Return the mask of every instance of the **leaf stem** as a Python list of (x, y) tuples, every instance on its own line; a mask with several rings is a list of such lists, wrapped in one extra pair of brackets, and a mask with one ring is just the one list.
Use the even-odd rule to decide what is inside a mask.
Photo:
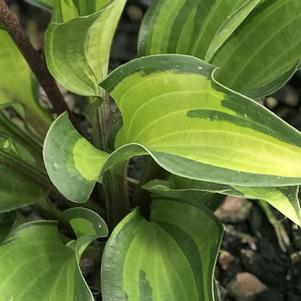
[(18, 142), (31, 150), (36, 159), (41, 159), (42, 157), (42, 142), (38, 141), (38, 140), (37, 138), (36, 140), (34, 135), (30, 135), (24, 130), (23, 130), (11, 121), (8, 118), (3, 112), (0, 112), (0, 119), (1, 127), (2, 127)]
[(45, 199), (40, 201), (33, 205), (33, 206), (39, 213), (43, 218), (51, 220), (57, 220), (63, 227), (71, 237), (75, 237), (74, 231), (73, 230), (71, 226), (64, 217), (61, 211), (56, 208), (49, 200), (46, 196)]
[[(103, 189), (103, 194), (104, 201), (102, 205), (104, 206), (106, 210), (107, 222), (111, 231), (129, 211), (130, 206), (129, 202), (128, 189), (126, 178), (127, 174), (127, 162), (116, 166), (104, 174)], [(101, 106), (98, 108), (97, 117), (98, 125), (94, 126), (93, 129), (100, 132), (92, 134), (98, 139), (95, 142), (97, 147), (98, 147), (105, 151), (109, 152), (108, 142), (113, 123), (113, 113), (112, 111), (110, 97), (108, 93), (104, 92), (102, 99), (103, 99)]]
[(59, 114), (69, 110), (60, 91), (54, 79), (47, 68), (45, 63), (38, 52), (34, 49), (29, 40), (25, 32), (20, 25), (18, 20), (15, 14), (10, 11), (4, 0), (0, 0), (0, 21), (4, 26), (9, 35), (19, 49), (34, 73), (49, 99), (54, 109), (55, 113)]
[(144, 165), (142, 177), (141, 176), (140, 182), (136, 189), (134, 193), (133, 199), (133, 203), (138, 205), (140, 210), (141, 215), (146, 219), (149, 220), (150, 214), (150, 210), (151, 198), (149, 192), (143, 189), (143, 185), (147, 183), (147, 182), (156, 178), (161, 178), (162, 176), (162, 170), (155, 162), (151, 157), (148, 156), (144, 158)]
[(99, 127), (100, 131), (101, 147), (104, 151), (109, 151), (107, 146), (108, 140), (112, 126), (113, 122), (113, 117), (110, 100), (109, 94), (105, 92), (103, 96), (103, 101), (99, 109), (98, 116), (100, 128)]
[(125, 216), (129, 211), (130, 207), (128, 194), (128, 190), (126, 178), (127, 170), (127, 162), (116, 166), (109, 171), (104, 175), (104, 188), (107, 207), (106, 209), (107, 215), (107, 221), (110, 229), (112, 230)]
[(258, 203), (261, 208), (264, 212), (265, 213), (268, 220), (273, 227), (275, 231), (278, 241), (280, 247), (283, 252), (287, 252), (290, 247), (290, 240), (285, 228), (281, 222), (274, 215), (269, 204), (265, 201), (259, 200)]
[(4, 151), (0, 150), (0, 163), (8, 167), (12, 168), (21, 174), (28, 177), (46, 190), (53, 190), (53, 187), (47, 175), (46, 171), (42, 170), (36, 166), (34, 166), (22, 160), (15, 158)]

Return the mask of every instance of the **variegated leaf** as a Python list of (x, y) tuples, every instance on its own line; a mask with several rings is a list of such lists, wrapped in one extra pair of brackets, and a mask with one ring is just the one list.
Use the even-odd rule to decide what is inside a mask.
[(182, 301), (200, 300), (213, 301), (213, 271), (223, 231), (221, 225), (209, 211), (189, 200), (185, 202), (179, 202), (163, 199), (152, 201), (150, 221), (145, 220), (137, 210), (128, 215), (114, 230), (106, 245), (102, 260), (101, 278), (102, 282), (102, 296), (104, 301), (139, 301), (144, 300), (163, 301), (167, 300)]
[(300, 133), (263, 107), (254, 101), (220, 85), (212, 79), (214, 68), (203, 61), (189, 56), (176, 55), (149, 56), (135, 60), (115, 70), (102, 85), (114, 98), (122, 114), (123, 125), (116, 138), (116, 151), (110, 155), (95, 148), (75, 131), (66, 115), (62, 115), (52, 126), (45, 141), (44, 158), (49, 175), (53, 182), (66, 197), (75, 201), (85, 201), (99, 176), (114, 165), (135, 156), (147, 154), (152, 156), (158, 164), (171, 173), (188, 178), (229, 185), (261, 187), (294, 185), (301, 183), (301, 173), (298, 167), (301, 162), (301, 137)]

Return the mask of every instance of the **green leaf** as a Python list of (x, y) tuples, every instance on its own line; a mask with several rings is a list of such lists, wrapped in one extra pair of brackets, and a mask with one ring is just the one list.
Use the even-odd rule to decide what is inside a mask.
[(208, 0), (154, 0), (151, 5), (145, 16), (140, 30), (139, 41), (139, 55), (142, 56), (153, 54), (163, 54), (168, 53), (189, 54), (204, 59), (209, 46), (216, 33), (228, 17), (243, 4), (247, 0), (218, 0), (214, 1)]
[(46, 137), (43, 150), (44, 161), (49, 177), (54, 184), (65, 197), (76, 202), (82, 203), (86, 201), (91, 193), (105, 161), (108, 156), (108, 154), (97, 149), (78, 133), (74, 128), (68, 118), (67, 114), (63, 114), (52, 124)]
[(100, 237), (104, 237), (108, 236), (108, 229), (106, 224), (104, 220), (95, 212), (87, 208), (80, 207), (76, 208), (72, 208), (67, 210), (63, 213), (64, 218), (69, 222), (74, 230), (77, 237), (78, 238), (85, 236), (95, 237), (99, 238)]
[(24, 221), (24, 217), (19, 213), (15, 211), (13, 212), (5, 213), (1, 213), (0, 216), (0, 243), (2, 243), (7, 237), (11, 231), (12, 231)]
[[(222, 201), (224, 200), (224, 196), (221, 192), (223, 192), (222, 187), (228, 187), (227, 185), (217, 184), (208, 182), (204, 182), (183, 178), (177, 176), (169, 175), (167, 180), (152, 180), (145, 184), (142, 188), (152, 193), (152, 198), (162, 198), (173, 199), (184, 202), (188, 199), (193, 200), (197, 203), (208, 208), (212, 211), (214, 211), (220, 206)], [(194, 183), (202, 183), (195, 189), (196, 184)], [(177, 183), (179, 178), (181, 186)], [(185, 185), (185, 187), (181, 187)]]
[(117, 24), (125, 4), (126, 0), (94, 0), (89, 1), (83, 0), (78, 1), (72, 0), (67, 1), (57, 1), (55, 5), (52, 21), (46, 33), (46, 57), (48, 68), (55, 78), (67, 89), (77, 94), (89, 96), (101, 96), (101, 91), (99, 84), (107, 75), (109, 55), (112, 41)]
[(0, 213), (9, 211), (36, 203), (43, 199), (47, 193), (44, 188), (39, 186), (28, 177), (11, 168), (4, 165), (0, 164)]
[(41, 157), (39, 146), (34, 145), (30, 137), (29, 137), (9, 121), (5, 116), (0, 113), (0, 212), (4, 212), (9, 211), (35, 203), (41, 200), (46, 195), (47, 191), (46, 187), (42, 185), (38, 185), (35, 179), (42, 182), (47, 185), (45, 180), (46, 174), (42, 174)]
[(38, 300), (44, 301), (55, 300), (78, 301), (93, 301), (94, 299), (79, 269), (77, 259), (75, 253), (72, 248), (63, 244), (57, 230), (56, 224), (52, 222), (35, 222), (22, 225), (15, 230), (0, 247), (0, 279), (2, 279), (0, 286), (0, 292), (1, 300), (29, 301)]
[(159, 301), (172, 300), (187, 301), (196, 300), (213, 301), (213, 274), (214, 268), (223, 230), (221, 225), (209, 211), (189, 200), (185, 203), (162, 199), (154, 201), (151, 206), (151, 214), (150, 221), (145, 220), (136, 210), (130, 214), (115, 228), (106, 245), (102, 259), (101, 280), (103, 301), (135, 301), (148, 300)]
[(53, 8), (53, 4), (55, 0), (24, 0), (27, 2), (33, 5), (43, 8), (50, 10)]
[(0, 71), (1, 69), (0, 78), (0, 107), (9, 106), (14, 106), (20, 115), (24, 117), (31, 127), (41, 135), (44, 136), (52, 121), (52, 118), (49, 112), (42, 108), (38, 102), (39, 95), (38, 94), (38, 84), (27, 63), (14, 43), (8, 35), (6, 31), (0, 28)]
[[(189, 56), (173, 55), (164, 55), (160, 56), (151, 56), (133, 61), (115, 70), (102, 85), (114, 98), (122, 114), (123, 120), (123, 126), (116, 137), (116, 147), (132, 143), (141, 144), (151, 152), (162, 163), (170, 165), (172, 170), (186, 174), (186, 177), (195, 178), (227, 184), (261, 186), (285, 185), (285, 182), (292, 184), (300, 182), (300, 174), (297, 161), (301, 160), (300, 153), (300, 133), (263, 107), (252, 100), (226, 88), (212, 80), (213, 72), (213, 67), (198, 59)], [(199, 167), (199, 174), (194, 176), (190, 166)], [(177, 161), (183, 160), (182, 168), (187, 170), (182, 172), (181, 166), (172, 163), (173, 159)]]
[(98, 177), (114, 165), (135, 156), (149, 154), (162, 167), (171, 173), (188, 178), (230, 185), (263, 187), (295, 185), (301, 183), (301, 172), (298, 167), (301, 162), (301, 134), (265, 108), (254, 101), (222, 86), (212, 80), (213, 67), (197, 58), (179, 55), (163, 55), (161, 56), (151, 56), (135, 60), (115, 70), (102, 85), (114, 98), (122, 114), (123, 125), (116, 138), (116, 151), (110, 155), (96, 149), (75, 131), (66, 114), (57, 119), (49, 130), (44, 147), (44, 159), (49, 176), (60, 192), (68, 198), (75, 201), (83, 201), (87, 199)]
[(301, 24), (301, 2), (293, 0), (262, 1), (258, 0), (231, 1), (185, 0), (167, 0), (163, 1), (154, 1), (144, 19), (140, 34), (139, 45), (140, 55), (172, 53), (187, 54), (203, 59), (219, 67), (220, 71), (216, 79), (232, 89), (253, 97), (260, 97), (271, 93), (280, 88), (300, 67), (299, 62), (301, 58), (299, 31)]
[(108, 228), (104, 220), (95, 212), (89, 209), (85, 208), (72, 208), (64, 211), (63, 216), (71, 225), (75, 233), (77, 238), (76, 247), (76, 253), (79, 262), (80, 257), (91, 242), (101, 237), (108, 237)]
[[(211, 62), (221, 67), (217, 80), (234, 89), (255, 97), (266, 95), (275, 91), (292, 76), (295, 71), (300, 68), (299, 63), (301, 56), (300, 46), (301, 42), (299, 31), (301, 24), (301, 2), (292, 0), (286, 1), (277, 0), (279, 1), (265, 1), (252, 12), (239, 28), (216, 53)], [(276, 84), (280, 79), (280, 83)]]
[[(298, 186), (284, 187), (245, 187), (224, 185), (193, 180), (174, 176), (170, 176), (169, 181), (159, 180), (154, 180), (144, 185), (144, 189), (149, 191), (156, 195), (167, 198), (173, 198), (183, 200), (188, 198), (195, 199), (201, 199), (205, 192), (210, 193), (218, 193), (224, 195), (243, 197), (254, 200), (262, 200), (267, 202), (298, 225), (301, 226), (301, 213), (298, 195)], [(211, 200), (206, 202), (208, 204)]]
[(215, 54), (225, 43), (234, 33), (248, 16), (263, 0), (248, 0), (240, 7), (230, 16), (229, 16), (218, 30), (212, 40), (208, 49), (206, 53), (205, 60), (209, 62)]

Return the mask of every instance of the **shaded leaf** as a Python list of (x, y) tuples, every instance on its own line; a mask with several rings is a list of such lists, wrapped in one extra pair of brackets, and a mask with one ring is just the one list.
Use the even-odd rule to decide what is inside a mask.
[(288, 1), (276, 0), (278, 1), (265, 1), (252, 12), (235, 33), (227, 41), (219, 50), (212, 59), (211, 62), (221, 67), (217, 80), (230, 87), (252, 96), (257, 97), (269, 94), (280, 88), (294, 73), (300, 67), (299, 63), (301, 56), (301, 41), (299, 33), (299, 29), (301, 25), (301, 2), (292, 0)]
[(38, 84), (27, 63), (14, 43), (8, 35), (6, 31), (0, 28), (0, 71), (1, 69), (0, 78), (0, 107), (9, 106), (14, 106), (21, 116), (23, 116), (33, 129), (43, 136), (44, 136), (52, 120), (50, 113), (43, 109), (38, 102), (39, 95), (38, 94)]
[[(34, 144), (32, 140), (19, 129), (11, 123), (0, 112), (0, 212), (4, 212), (9, 211), (35, 203), (41, 200), (46, 195), (47, 191), (46, 187), (48, 182), (47, 177), (41, 166), (41, 162), (39, 146)], [(46, 184), (46, 186), (37, 184), (38, 183)]]
[(42, 8), (50, 10), (53, 8), (53, 4), (55, 0), (24, 0), (27, 2), (33, 5), (35, 5)]
[(63, 244), (57, 230), (56, 224), (51, 222), (35, 222), (22, 225), (15, 230), (11, 234), (0, 247), (0, 279), (2, 279), (0, 286), (0, 300), (30, 301), (35, 300), (48, 300), (85, 301), (94, 300), (92, 295), (80, 272), (75, 254), (72, 248)]
[(102, 283), (102, 296), (104, 301), (112, 300), (116, 301), (165, 300), (206, 300), (210, 301), (214, 300), (213, 291), (213, 272), (222, 234), (222, 228), (220, 224), (210, 212), (188, 200), (184, 203), (162, 199), (154, 201), (151, 206), (151, 214), (150, 221), (145, 220), (136, 210), (130, 214), (116, 227), (108, 241), (103, 254), (101, 275)]
[(109, 56), (112, 41), (115, 30), (126, 0), (98, 0), (88, 1), (84, 0), (76, 1), (72, 0), (70, 1), (56, 1), (52, 22), (48, 28), (46, 35), (46, 57), (48, 68), (55, 78), (67, 89), (77, 94), (89, 96), (101, 96), (101, 90), (98, 83), (103, 80), (107, 74)]
[(248, 0), (250, 1), (245, 1), (245, 3), (235, 11), (232, 15), (227, 17), (225, 21), (218, 30), (212, 40), (208, 49), (206, 53), (205, 60), (210, 62), (212, 58), (216, 53), (223, 45), (234, 33), (248, 16), (263, 0)]
[(169, 181), (159, 180), (155, 180), (148, 183), (144, 186), (145, 189), (159, 196), (173, 198), (183, 200), (188, 198), (195, 199), (201, 199), (204, 193), (204, 192), (217, 193), (225, 195), (234, 196), (257, 200), (262, 200), (267, 202), (297, 224), (301, 226), (301, 213), (298, 195), (298, 186), (284, 187), (245, 187), (224, 185), (198, 181), (172, 176), (171, 175)]
[[(168, 53), (189, 54), (204, 59), (213, 38), (215, 37), (216, 33), (228, 17), (243, 4), (247, 1), (245, 0), (218, 0), (214, 1), (208, 0), (155, 0), (152, 3), (145, 16), (140, 30), (139, 41), (139, 56), (154, 54), (164, 54)], [(246, 15), (245, 13), (242, 18)]]
[(2, 243), (4, 241), (11, 231), (12, 231), (23, 222), (24, 217), (20, 214), (14, 211), (15, 212), (4, 213), (0, 214), (0, 243)]
[(64, 211), (63, 216), (71, 225), (77, 237), (76, 248), (76, 253), (79, 262), (80, 257), (89, 244), (93, 241), (101, 237), (108, 237), (108, 228), (104, 220), (95, 212), (89, 209), (85, 208), (72, 208)]
[(301, 23), (301, 2), (293, 0), (283, 1), (284, 0), (266, 1), (255, 0), (233, 1), (183, 0), (167, 0), (163, 1), (154, 1), (144, 19), (140, 34), (139, 45), (140, 55), (174, 53), (189, 54), (205, 60), (221, 68), (216, 80), (235, 90), (253, 97), (260, 97), (271, 93), (280, 88), (300, 67), (299, 61), (301, 57), (299, 31)]
[(1, 164), (0, 167), (0, 212), (5, 212), (9, 211), (36, 203), (43, 199), (47, 192), (46, 192), (44, 188), (39, 186), (28, 177), (24, 175), (13, 169)]

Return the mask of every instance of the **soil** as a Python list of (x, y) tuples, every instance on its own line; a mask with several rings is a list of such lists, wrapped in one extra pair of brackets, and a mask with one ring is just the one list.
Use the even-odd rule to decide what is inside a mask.
[[(221, 252), (227, 251), (234, 257), (225, 270), (220, 259), (216, 269), (216, 277), (222, 286), (226, 289), (226, 294), (230, 283), (239, 272), (248, 272), (254, 275), (266, 285), (268, 289), (253, 298), (257, 301), (295, 301), (300, 300), (301, 290), (301, 258), (299, 253), (300, 249), (300, 231), (290, 222), (281, 217), (286, 230), (289, 235), (291, 243), (288, 252), (283, 252), (280, 247), (274, 229), (268, 221), (266, 216), (254, 201), (252, 207), (245, 221), (235, 224), (225, 224), (226, 229), (231, 229), (225, 232), (224, 238), (222, 243)], [(228, 294), (224, 300), (229, 301), (241, 301), (241, 299), (234, 299)]]
[[(229, 292), (229, 284), (235, 279), (236, 275), (242, 272), (247, 272), (257, 277), (268, 289), (252, 297), (254, 301), (299, 301), (301, 294), (301, 234), (299, 229), (289, 221), (275, 212), (276, 216), (282, 221), (290, 240), (290, 245), (287, 252), (281, 250), (274, 229), (261, 209), (256, 202), (252, 202), (248, 214), (241, 220), (237, 222), (232, 221), (225, 223), (226, 230), (222, 244), (221, 251), (222, 257), (216, 267), (216, 278), (223, 288), (225, 301), (243, 301), (242, 297), (233, 298)], [(135, 57), (138, 33), (142, 16), (152, 0), (129, 0), (117, 32), (112, 51), (110, 66), (113, 69)], [(292, 125), (301, 131), (301, 75), (299, 71), (285, 87), (275, 94), (262, 101), (266, 106)], [(40, 10), (34, 9), (20, 0), (16, 1), (11, 0), (10, 3), (19, 3), (23, 15), (38, 23), (41, 30), (45, 29), (50, 15), (46, 13), (41, 14)], [(139, 163), (131, 168), (135, 168), (142, 168)]]

